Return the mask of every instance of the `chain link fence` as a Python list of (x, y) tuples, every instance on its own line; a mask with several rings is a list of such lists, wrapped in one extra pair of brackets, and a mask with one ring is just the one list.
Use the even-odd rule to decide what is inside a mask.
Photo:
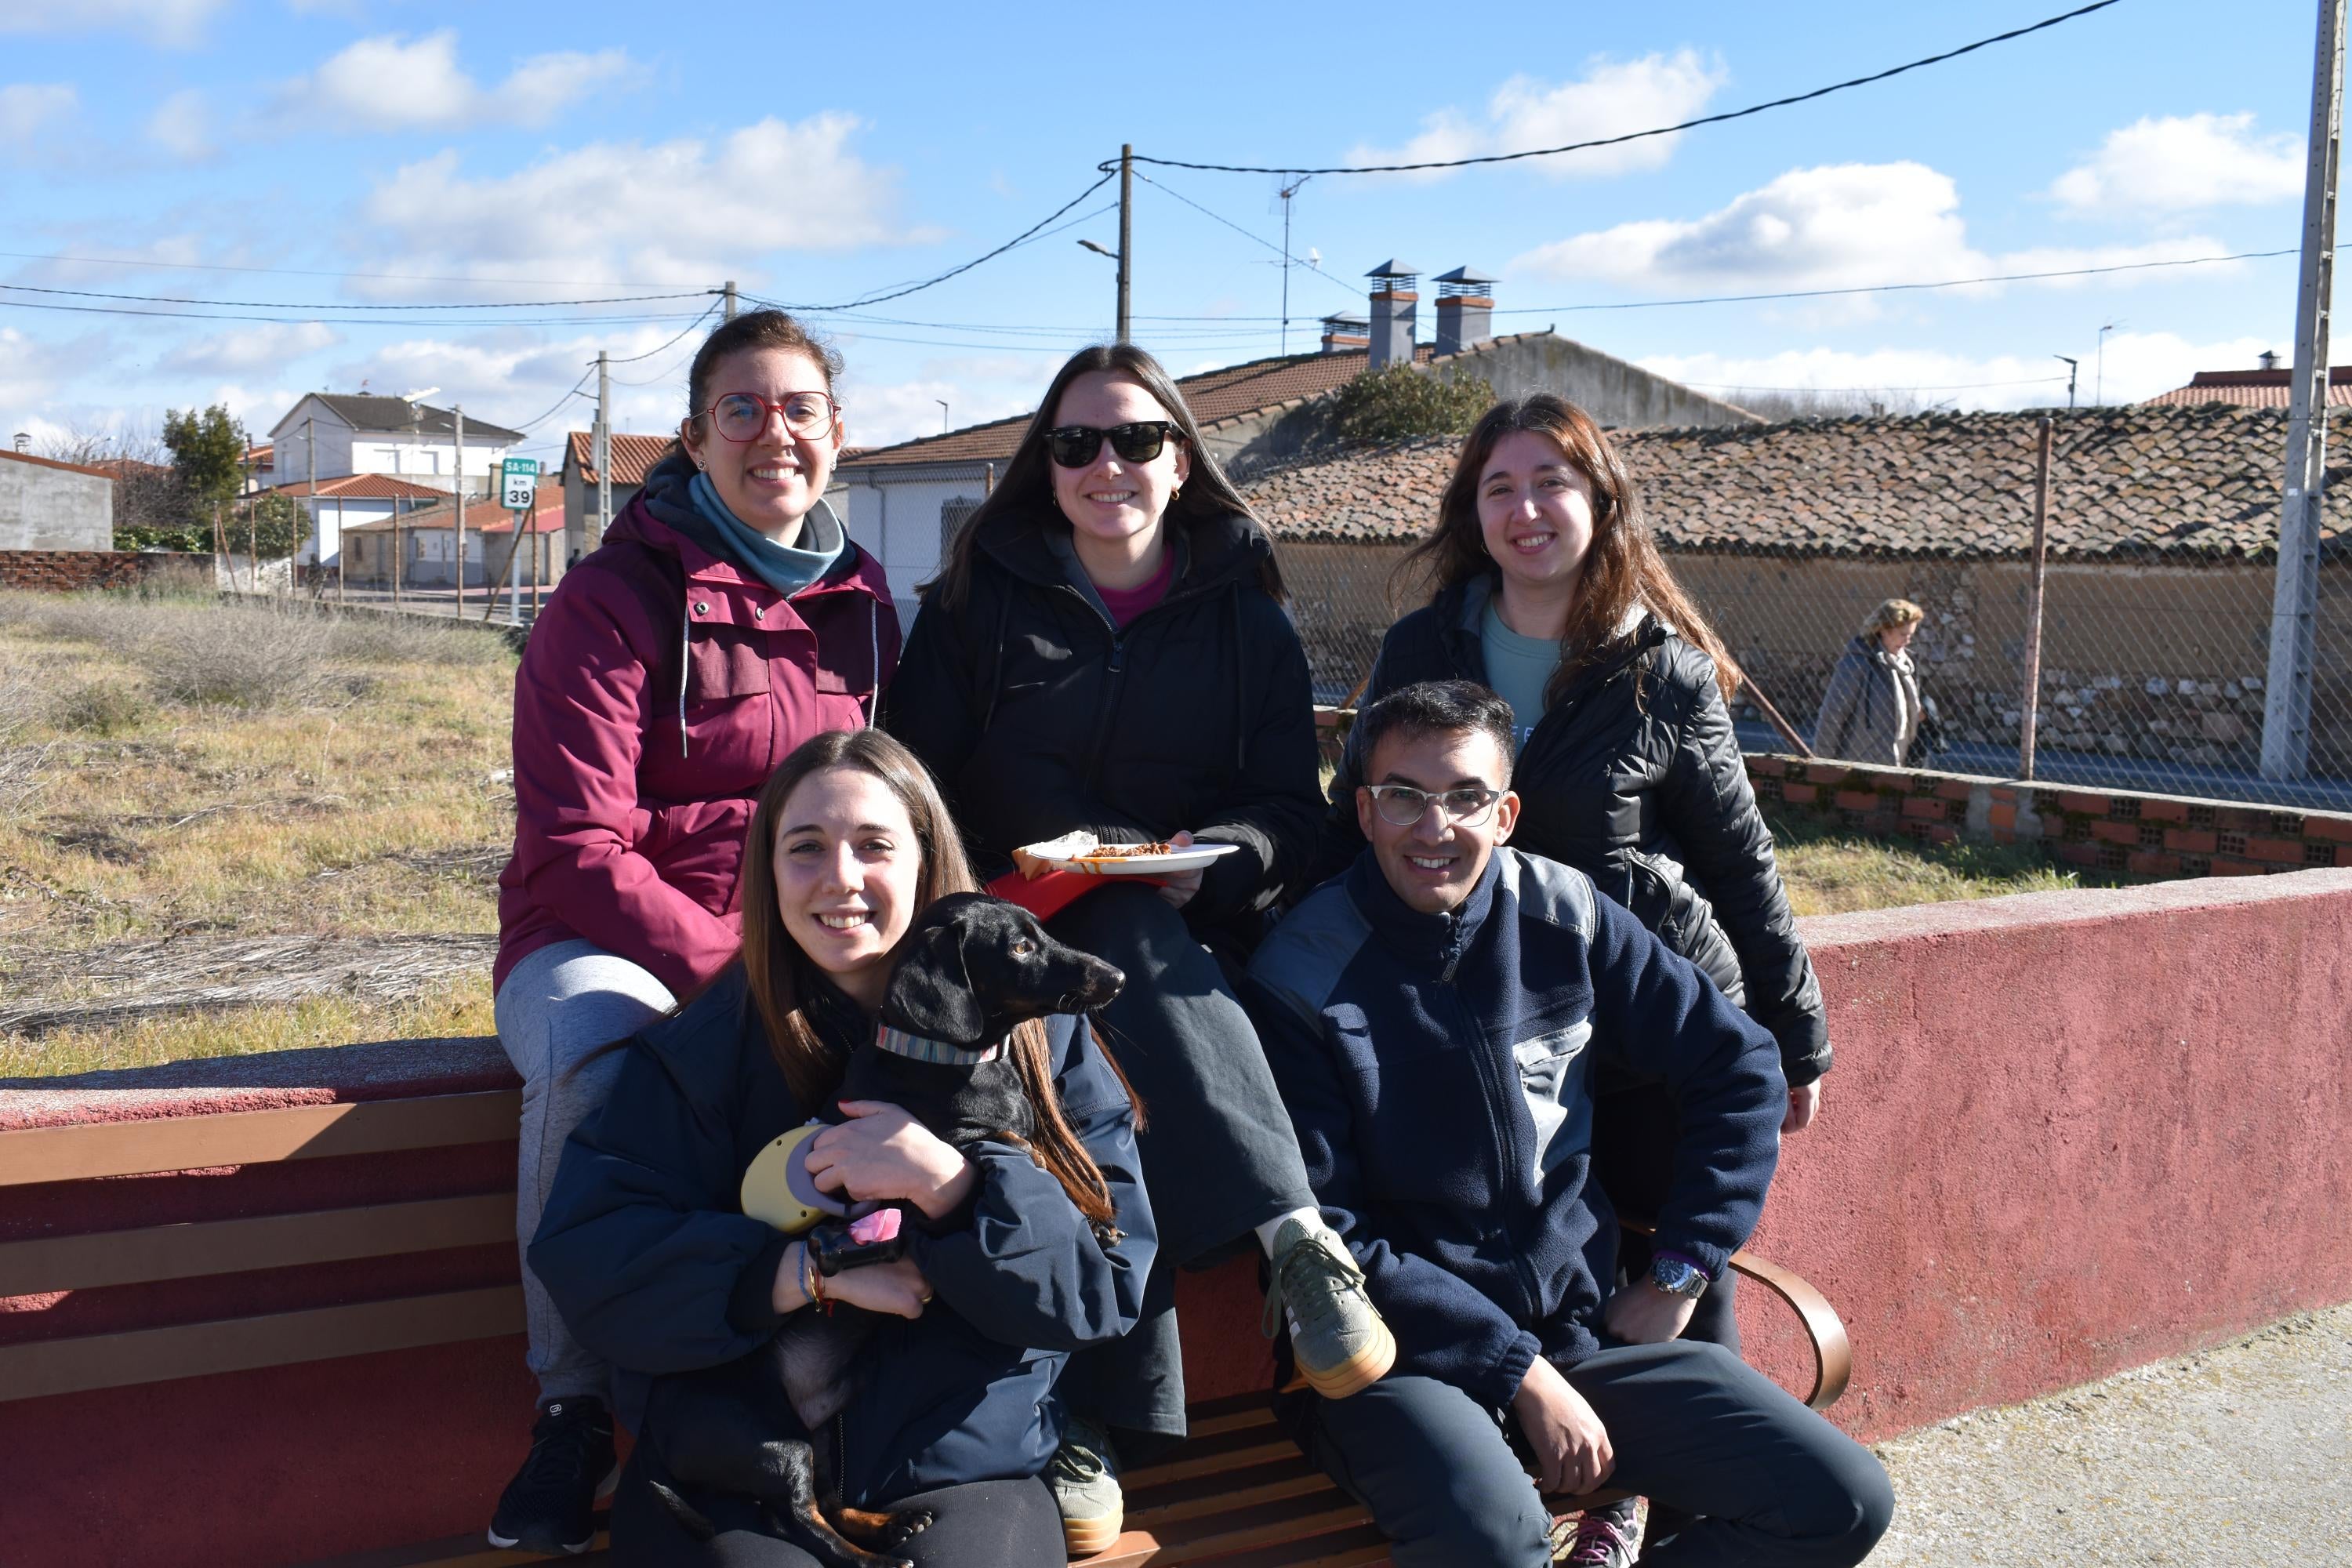
[[(2306, 772), (2295, 779), (2262, 776), (2284, 416), (2273, 411), (2206, 407), (2105, 409), (2056, 416), (2048, 504), (2033, 776), (2042, 781), (2305, 808), (2352, 808), (2352, 542), (2332, 505), (2322, 547)], [(1910, 599), (1927, 613), (1908, 652), (1936, 720), (1911, 763), (1958, 772), (2020, 777), (2028, 643), (2033, 623), (2032, 541), (2038, 416), (1978, 415), (1813, 421), (1722, 431), (1621, 434), (1666, 559), (1763, 696), (1811, 743), (1831, 672), (1874, 609), (1888, 598)], [(1432, 519), (1454, 443), (1436, 440), (1341, 456), (1259, 479), (1247, 491), (1275, 530), (1319, 702), (1349, 701), (1395, 615), (1426, 601), (1425, 590), (1394, 577), (1406, 546)], [(1746, 701), (1735, 717), (1749, 751), (1789, 751), (1759, 705)]]

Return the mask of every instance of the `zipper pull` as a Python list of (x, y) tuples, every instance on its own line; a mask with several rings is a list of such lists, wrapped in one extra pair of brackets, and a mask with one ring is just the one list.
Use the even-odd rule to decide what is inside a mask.
[(1108, 664), (1108, 672), (1116, 676), (1122, 671), (1125, 648), (1125, 637), (1114, 637)]

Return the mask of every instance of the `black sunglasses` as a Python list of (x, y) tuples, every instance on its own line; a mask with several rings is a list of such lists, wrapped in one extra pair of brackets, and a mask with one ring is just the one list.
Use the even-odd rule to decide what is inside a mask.
[(1123, 424), (1105, 429), (1085, 426), (1062, 426), (1046, 431), (1045, 438), (1052, 459), (1061, 467), (1074, 469), (1086, 468), (1095, 460), (1106, 437), (1118, 458), (1132, 463), (1149, 462), (1160, 455), (1168, 437), (1182, 438), (1179, 426), (1170, 421), (1141, 421)]

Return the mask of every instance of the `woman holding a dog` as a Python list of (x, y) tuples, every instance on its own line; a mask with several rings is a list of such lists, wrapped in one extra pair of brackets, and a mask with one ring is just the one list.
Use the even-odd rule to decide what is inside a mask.
[(1074, 1553), (1097, 1550), (1118, 1533), (1124, 1510), (1107, 1427), (1135, 1449), (1186, 1429), (1172, 1305), (1174, 1269), (1254, 1237), (1271, 1260), (1276, 1299), (1268, 1304), (1300, 1372), (1329, 1398), (1353, 1393), (1385, 1373), (1395, 1352), (1346, 1248), (1320, 1220), (1292, 1130), (1253, 1028), (1220, 964), (1245, 958), (1276, 900), (1306, 871), (1321, 808), (1307, 669), (1267, 535), (1206, 451), (1180, 392), (1151, 355), (1124, 344), (1084, 350), (1061, 368), (993, 490), (969, 519), (915, 623), (885, 721), (931, 768), (987, 870), (1003, 871), (1013, 848), (1084, 829), (1104, 843), (1203, 842), (1234, 847), (1211, 866), (1151, 887), (1109, 879), (1052, 919), (1054, 935), (1120, 967), (1129, 982), (1101, 1020), (1150, 1122), (1140, 1142), (1148, 1184), (1160, 1198), (1160, 1260), (1137, 1332), (1073, 1365), (1069, 1405), (1086, 1414), (1050, 1472)]
[[(618, 1080), (604, 1107), (572, 1136), (530, 1259), (583, 1343), (614, 1366), (622, 1414), (639, 1438), (613, 1507), (615, 1563), (793, 1568), (856, 1561), (826, 1548), (831, 1528), (919, 1564), (1060, 1565), (1066, 1553), (1054, 1497), (1037, 1478), (1055, 1451), (1062, 1420), (1055, 1385), (1071, 1350), (1123, 1333), (1138, 1318), (1155, 1247), (1151, 1213), (1137, 1173), (1133, 1102), (1115, 1070), (1070, 1015), (1016, 1024), (1003, 1041), (1036, 1118), (1029, 1150), (985, 1140), (958, 1150), (896, 1104), (843, 1101), (844, 1120), (809, 1142), (816, 1185), (855, 1200), (898, 1200), (911, 1208), (905, 1258), (826, 1274), (826, 1253), (741, 1212), (745, 1169), (767, 1145), (830, 1106), (857, 1053), (906, 1048), (877, 1015), (905, 1020), (908, 997), (979, 965), (977, 957), (933, 965), (919, 992), (893, 970), (894, 951), (940, 898), (974, 887), (961, 842), (924, 767), (886, 733), (869, 730), (824, 734), (796, 750), (761, 794), (745, 849), (741, 957), (698, 996), (614, 1053)], [(847, 1361), (848, 1404), (820, 1433), (800, 1420), (794, 1344), (822, 1346), (841, 1303), (869, 1333)], [(816, 1475), (797, 1489), (787, 1458), (813, 1439)], [(828, 1506), (821, 1529), (793, 1506), (814, 1498)]]
[[(814, 734), (867, 724), (898, 650), (898, 625), (880, 564), (851, 541), (822, 499), (845, 433), (833, 386), (840, 362), (782, 311), (745, 314), (712, 331), (693, 360), (678, 447), (656, 466), (596, 550), (569, 571), (535, 625), (516, 680), (512, 731), (517, 818), (513, 856), (499, 879), (500, 942), (494, 972), (498, 1035), (523, 1081), (517, 1231), (529, 1242), (567, 1134), (607, 1093), (618, 1060), (595, 1049), (631, 1034), (718, 973), (737, 952), (743, 837), (754, 796), (780, 761)], [(530, 1454), (498, 1504), (488, 1541), (548, 1552), (584, 1550), (593, 1497), (614, 1463), (606, 1365), (571, 1334), (528, 1263), (523, 1269), (530, 1365), (541, 1386)]]
[[(1513, 846), (1578, 868), (1696, 965), (1778, 1040), (1790, 1095), (1782, 1132), (1801, 1131), (1815, 1117), (1831, 1057), (1823, 1002), (1778, 872), (1771, 837), (1755, 803), (1726, 705), (1738, 680), (1736, 664), (1657, 552), (1633, 479), (1608, 437), (1585, 413), (1551, 394), (1499, 403), (1465, 438), (1431, 534), (1408, 556), (1404, 570), (1424, 573), (1434, 596), (1388, 631), (1361, 699), (1364, 706), (1422, 680), (1468, 679), (1496, 689), (1514, 709), (1519, 750), (1510, 780), (1521, 804)], [(1679, 1120), (1665, 1089), (1602, 1072), (1593, 1114), (1593, 1173), (1622, 1213), (1647, 1217), (1664, 1201)], [(1710, 1282), (1686, 1259), (1659, 1255), (1628, 1237), (1620, 1259), (1633, 1289), (1698, 1295), (1685, 1337), (1738, 1348), (1730, 1273)], [(1364, 847), (1354, 805), (1363, 759), (1351, 744), (1334, 778), (1320, 869), (1336, 873)], [(1585, 1515), (1574, 1562), (1614, 1564), (1631, 1561), (1631, 1502)], [(1649, 1533), (1659, 1539), (1675, 1528), (1664, 1510), (1654, 1510)]]

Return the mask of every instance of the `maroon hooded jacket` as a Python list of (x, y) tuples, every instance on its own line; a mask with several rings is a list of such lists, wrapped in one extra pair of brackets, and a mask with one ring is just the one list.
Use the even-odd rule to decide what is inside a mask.
[(679, 995), (719, 972), (740, 947), (740, 879), (744, 839), (756, 795), (787, 754), (815, 733), (866, 725), (898, 657), (900, 631), (881, 564), (850, 541), (825, 575), (788, 598), (735, 562), (688, 498), (688, 466), (677, 457), (657, 465), (597, 549), (564, 575), (533, 628), (516, 679), (512, 742), (518, 814), (513, 854), (499, 879), (500, 939), (493, 986), (532, 950), (578, 937), (642, 966)]

